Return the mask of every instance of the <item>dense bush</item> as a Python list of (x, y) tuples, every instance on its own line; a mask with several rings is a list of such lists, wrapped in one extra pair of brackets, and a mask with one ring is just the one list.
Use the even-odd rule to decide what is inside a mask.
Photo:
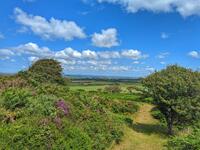
[(133, 113), (137, 112), (138, 108), (138, 106), (134, 103), (136, 102), (128, 101), (119, 101), (113, 100), (111, 103), (112, 112), (117, 113)]
[(40, 95), (39, 95), (29, 98), (29, 105), (26, 110), (28, 114), (32, 115), (49, 116), (56, 116), (56, 107), (54, 105), (56, 101), (57, 97), (53, 96), (43, 95), (44, 94)]
[(62, 68), (60, 64), (60, 63), (55, 60), (49, 59), (41, 59), (36, 62), (26, 71), (19, 72), (18, 75), (19, 76), (27, 80), (32, 84), (35, 85), (43, 83), (54, 83), (65, 84), (65, 80), (66, 81), (62, 76)]
[(2, 101), (2, 105), (7, 109), (14, 110), (17, 108), (21, 108), (26, 106), (28, 103), (28, 99), (31, 95), (31, 92), (29, 90), (25, 89), (10, 88), (10, 89), (4, 91), (1, 96)]
[(74, 150), (78, 149), (83, 150), (90, 150), (92, 149), (91, 140), (87, 134), (78, 128), (77, 127), (66, 124), (62, 130), (58, 130), (56, 126), (51, 122), (48, 122), (48, 124), (41, 124), (41, 121), (36, 118), (28, 119), (28, 118), (15, 123), (8, 125), (1, 125), (0, 128), (0, 149), (14, 149), (18, 150), (23, 149), (31, 149), (35, 150), (40, 149), (69, 149)]
[(200, 148), (200, 138), (199, 140), (200, 134), (200, 129), (195, 129), (192, 134), (189, 135), (185, 137), (177, 137), (177, 136), (172, 138), (168, 141), (167, 148), (170, 150), (199, 150)]

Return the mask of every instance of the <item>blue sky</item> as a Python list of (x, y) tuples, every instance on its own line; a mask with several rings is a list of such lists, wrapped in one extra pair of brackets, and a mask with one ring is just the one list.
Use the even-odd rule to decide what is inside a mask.
[(167, 0), (165, 1), (155, 0), (63, 0), (8, 0), (4, 1), (0, 1), (0, 72), (9, 73), (14, 73), (20, 70), (27, 68), (38, 59), (47, 58), (52, 58), (61, 62), (66, 74), (83, 74), (121, 76), (128, 76), (132, 77), (145, 76), (156, 70), (160, 70), (170, 64), (176, 64), (196, 70), (200, 69), (200, 0)]

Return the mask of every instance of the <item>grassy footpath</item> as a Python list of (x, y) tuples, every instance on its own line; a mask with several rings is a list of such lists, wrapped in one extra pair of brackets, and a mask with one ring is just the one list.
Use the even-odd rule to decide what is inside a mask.
[(159, 125), (159, 122), (151, 116), (150, 112), (153, 107), (152, 105), (148, 104), (143, 104), (140, 109), (133, 117), (134, 123), (132, 127), (125, 127), (125, 135), (122, 141), (119, 145), (115, 145), (110, 149), (115, 150), (162, 150), (164, 147), (164, 145), (167, 140), (167, 138), (165, 134), (166, 129)]

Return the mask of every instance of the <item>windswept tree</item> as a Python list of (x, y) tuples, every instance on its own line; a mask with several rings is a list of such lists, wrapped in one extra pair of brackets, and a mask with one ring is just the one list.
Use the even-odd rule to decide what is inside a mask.
[(158, 72), (156, 72), (152, 74), (143, 80), (143, 84), (145, 88), (145, 91), (153, 97), (160, 111), (164, 114), (167, 123), (168, 131), (168, 132), (171, 136), (173, 133), (173, 126), (176, 124), (183, 124), (190, 123), (198, 119), (200, 115), (200, 76), (198, 72), (193, 72), (192, 70), (177, 66), (178, 65), (171, 65), (173, 66), (169, 66), (165, 69)]
[(63, 84), (64, 82), (64, 80), (62, 76), (62, 69), (61, 65), (58, 61), (51, 59), (41, 59), (32, 64), (32, 65), (27, 71), (21, 72), (18, 74), (21, 76), (27, 79), (28, 79), (28, 81), (39, 83), (58, 83)]

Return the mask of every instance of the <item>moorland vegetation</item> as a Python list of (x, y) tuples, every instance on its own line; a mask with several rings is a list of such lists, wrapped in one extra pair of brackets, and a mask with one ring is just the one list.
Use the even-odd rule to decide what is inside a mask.
[[(46, 149), (97, 150), (112, 149), (113, 145), (119, 145), (125, 137), (126, 130), (134, 130), (140, 133), (145, 130), (144, 134), (151, 133), (155, 131), (164, 133), (168, 140), (162, 147), (171, 150), (200, 150), (200, 127), (199, 123), (200, 115), (200, 73), (175, 65), (169, 66), (165, 69), (154, 73), (132, 85), (113, 82), (95, 89), (89, 90), (85, 90), (85, 84), (82, 89), (76, 88), (71, 89), (71, 80), (63, 76), (61, 64), (55, 60), (49, 59), (41, 59), (34, 63), (26, 70), (10, 76), (0, 76), (0, 149), (12, 149), (16, 150), (27, 149)], [(138, 111), (142, 105), (148, 108), (152, 108), (150, 115), (145, 110), (146, 116), (152, 116), (158, 121), (163, 130), (158, 130), (154, 128), (158, 126), (149, 125), (147, 129), (142, 126), (135, 123), (134, 119), (135, 113), (143, 113), (143, 111)], [(137, 132), (133, 132), (132, 136), (136, 136)], [(146, 141), (136, 141), (142, 144)], [(137, 116), (136, 121), (141, 120)], [(133, 139), (132, 143), (136, 142)]]

